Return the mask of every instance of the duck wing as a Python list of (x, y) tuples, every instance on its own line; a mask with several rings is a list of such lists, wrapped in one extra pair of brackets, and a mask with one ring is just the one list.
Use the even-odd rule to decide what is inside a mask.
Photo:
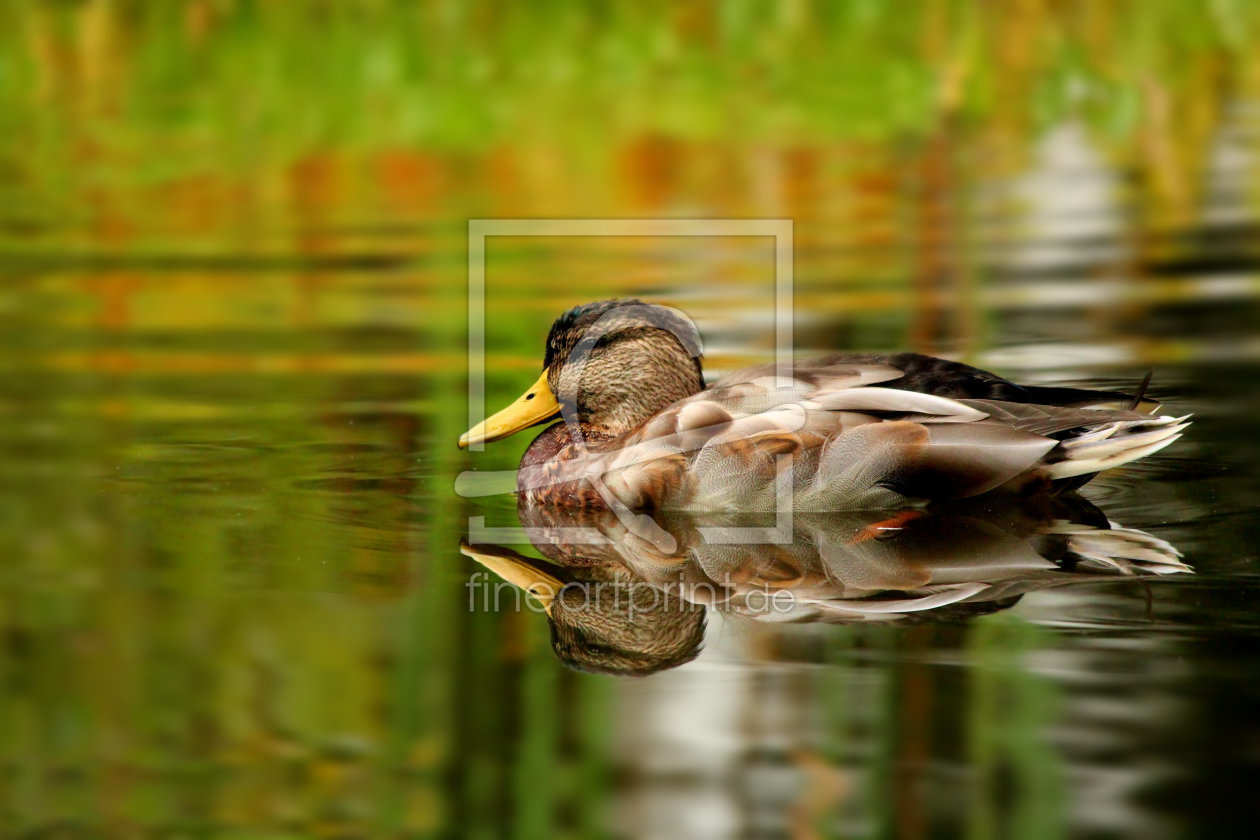
[[(899, 353), (884, 355), (862, 355), (848, 358), (895, 368), (904, 374), (892, 387), (956, 399), (978, 399), (1066, 407), (1102, 406), (1113, 407), (1128, 405), (1133, 399), (1131, 395), (1118, 391), (1052, 386), (1021, 385), (990, 372), (960, 362), (914, 353)], [(1150, 410), (1158, 409), (1158, 404), (1149, 402)]]
[(784, 494), (791, 494), (793, 507), (804, 510), (866, 509), (906, 503), (906, 498), (963, 497), (994, 488), (1034, 466), (1058, 441), (991, 421), (986, 411), (938, 396), (870, 386), (835, 387), (835, 378), (822, 386), (775, 389), (755, 377), (675, 403), (599, 457), (595, 468), (615, 496), (631, 508), (671, 507), (699, 510), (774, 510), (784, 504)]
[(1081, 476), (1140, 458), (1171, 443), (1184, 426), (1184, 418), (1158, 417), (1131, 411), (1043, 405), (1008, 400), (949, 397), (901, 388), (904, 371), (876, 360), (828, 357), (796, 365), (790, 378), (776, 378), (774, 365), (757, 366), (726, 376), (709, 389), (672, 405), (583, 464), (585, 476), (599, 475), (608, 490), (628, 507), (704, 510), (776, 510), (789, 493), (794, 509), (815, 511), (871, 509), (905, 504), (909, 500), (963, 498), (977, 495), (1026, 477), (1051, 481)]

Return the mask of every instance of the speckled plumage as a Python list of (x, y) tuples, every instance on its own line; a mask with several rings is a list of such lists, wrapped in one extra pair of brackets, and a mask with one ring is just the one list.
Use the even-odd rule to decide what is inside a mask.
[(574, 309), (557, 319), (547, 340), (545, 375), (566, 419), (545, 430), (523, 456), (517, 490), (530, 503), (591, 508), (722, 510), (772, 510), (783, 506), (786, 493), (797, 511), (890, 507), (925, 499), (958, 498), (1035, 483), (1079, 483), (1098, 471), (1143, 457), (1175, 441), (1186, 419), (1154, 415), (1155, 403), (1142, 403), (1140, 411), (1114, 407), (1138, 402), (1119, 392), (1018, 385), (974, 367), (918, 354), (835, 354), (795, 363), (785, 388), (772, 364), (730, 373), (706, 389), (701, 375), (699, 335), (689, 320), (674, 310), (634, 301), (601, 301)]

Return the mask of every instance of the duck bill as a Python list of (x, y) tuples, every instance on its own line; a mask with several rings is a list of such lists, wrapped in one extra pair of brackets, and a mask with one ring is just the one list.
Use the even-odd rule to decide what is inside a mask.
[(520, 588), (539, 602), (545, 612), (550, 616), (553, 602), (564, 585), (563, 581), (539, 569), (527, 558), (509, 549), (493, 546), (472, 546), (461, 542), (461, 553), (477, 562), (498, 577)]
[(475, 444), (499, 440), (531, 426), (541, 423), (559, 414), (560, 407), (548, 384), (545, 370), (533, 385), (513, 403), (475, 426), (459, 438), (458, 444), (461, 449)]

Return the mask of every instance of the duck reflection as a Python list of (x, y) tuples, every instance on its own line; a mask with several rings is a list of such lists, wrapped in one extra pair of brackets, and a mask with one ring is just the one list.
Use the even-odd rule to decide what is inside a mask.
[(771, 516), (659, 514), (654, 517), (523, 505), (518, 512), (530, 541), (546, 560), (530, 558), (506, 546), (464, 543), (461, 550), (497, 576), (531, 594), (549, 620), (554, 653), (564, 664), (583, 671), (641, 676), (686, 663), (700, 652), (709, 608), (763, 622), (881, 622), (954, 621), (1013, 607), (1026, 592), (1111, 576), (1190, 572), (1176, 548), (1153, 535), (1110, 522), (1100, 510), (1078, 495), (993, 501), (928, 509)]

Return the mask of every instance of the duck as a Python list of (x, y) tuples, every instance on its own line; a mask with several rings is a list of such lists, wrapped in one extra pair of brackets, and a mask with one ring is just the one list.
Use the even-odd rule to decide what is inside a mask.
[(556, 318), (547, 336), (541, 374), (518, 399), (461, 435), (459, 448), (489, 443), (549, 422), (525, 451), (517, 471), (516, 492), (526, 504), (626, 511), (831, 511), (899, 508), (991, 494), (1074, 491), (1099, 473), (1154, 454), (1180, 438), (1191, 417), (1162, 414), (1160, 404), (1144, 395), (1150, 377), (1137, 392), (1019, 384), (965, 363), (911, 352), (881, 353), (842, 352), (743, 368), (705, 384), (701, 335), (692, 320), (677, 308), (631, 299), (611, 299), (579, 305)]

